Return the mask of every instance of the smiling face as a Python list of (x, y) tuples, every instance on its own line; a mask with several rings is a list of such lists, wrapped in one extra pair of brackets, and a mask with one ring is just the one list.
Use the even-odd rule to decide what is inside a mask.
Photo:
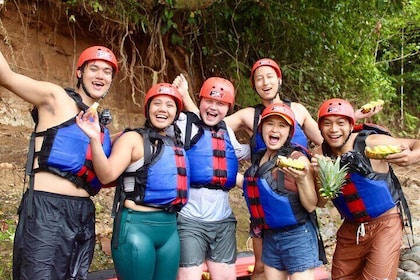
[(204, 123), (209, 126), (213, 126), (218, 124), (218, 123), (222, 121), (227, 114), (229, 110), (229, 103), (223, 102), (208, 98), (204, 97), (200, 99), (199, 109), (200, 111), (200, 115)]
[(328, 144), (334, 152), (339, 152), (346, 143), (352, 130), (352, 126), (348, 118), (341, 116), (332, 115), (328, 116), (322, 118), (319, 125), (322, 136), (323, 135), (324, 139)]
[(277, 93), (279, 87), (279, 83), (281, 83), (281, 79), (277, 75), (276, 71), (270, 66), (262, 66), (256, 69), (253, 77), (254, 81), (255, 89), (260, 97), (264, 100), (270, 100), (274, 99)]
[(79, 69), (77, 73), (78, 77), (83, 79), (83, 83), (86, 89), (90, 95), (93, 99), (98, 99), (104, 95), (109, 89), (111, 85), (113, 76), (113, 69), (111, 64), (105, 61), (101, 60), (92, 60), (87, 63), (83, 70), (83, 72)]
[(286, 142), (289, 137), (291, 131), (291, 126), (287, 123), (285, 119), (278, 115), (274, 115), (266, 118), (263, 122), (261, 127), (262, 131), (262, 136), (268, 150), (274, 151), (280, 149)]
[(159, 130), (163, 130), (170, 126), (174, 122), (177, 111), (176, 103), (172, 97), (165, 95), (158, 95), (152, 99), (150, 103), (148, 113), (149, 111), (148, 118), (149, 122), (151, 123), (153, 127)]

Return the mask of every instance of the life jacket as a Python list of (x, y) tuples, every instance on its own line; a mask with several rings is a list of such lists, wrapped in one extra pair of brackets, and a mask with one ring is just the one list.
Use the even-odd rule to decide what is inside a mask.
[[(232, 144), (224, 120), (216, 126), (218, 127), (209, 127), (203, 123), (195, 113), (186, 112), (187, 122), (185, 136), (185, 142), (184, 147), (188, 156), (190, 165), (190, 183), (192, 188), (199, 188), (203, 187), (211, 189), (221, 189), (227, 191), (236, 186), (236, 177), (238, 170), (238, 160), (235, 153), (235, 150)], [(199, 127), (199, 132), (191, 140), (191, 129), (193, 123)]]
[(276, 166), (277, 156), (280, 155), (288, 157), (294, 150), (299, 150), (291, 146), (283, 146), (272, 160), (270, 160), (259, 166), (259, 163), (265, 151), (258, 152), (256, 157), (251, 166), (247, 170), (244, 175), (245, 179), (243, 189), (245, 198), (251, 217), (251, 222), (254, 226), (258, 226), (264, 229), (280, 229), (302, 224), (309, 219), (309, 214), (300, 202), (298, 192), (289, 190), (285, 188), (285, 176), (283, 172), (277, 169), (272, 173)]
[[(257, 152), (266, 148), (265, 144), (260, 131), (258, 131), (258, 126), (261, 114), (265, 107), (262, 103), (254, 106), (255, 111), (254, 112), (253, 129), (253, 133), (250, 139), (251, 152), (254, 156)], [(306, 136), (304, 133), (303, 129), (299, 123), (295, 120), (294, 134), (291, 141), (294, 143), (299, 145), (306, 149), (308, 148), (308, 141)], [(282, 100), (285, 104), (291, 107), (291, 100)]]
[[(67, 121), (61, 124), (40, 132), (32, 132), (26, 170), (26, 174), (32, 177), (36, 173), (42, 171), (46, 171), (67, 179), (79, 187), (85, 189), (92, 197), (98, 193), (102, 186), (95, 173), (93, 168), (90, 141), (89, 137), (78, 127), (75, 121), (75, 116)], [(102, 146), (106, 156), (109, 156), (111, 151), (111, 141), (109, 131), (105, 126), (101, 124), (101, 138)], [(82, 102), (82, 97), (72, 89), (66, 88), (66, 92), (75, 102), (81, 110), (85, 110), (89, 107)], [(37, 137), (43, 137), (42, 145), (39, 151), (35, 151), (35, 147), (34, 142)], [(33, 108), (32, 115), (36, 125), (38, 122), (37, 108)], [(37, 156), (38, 168), (33, 168), (33, 162)]]
[[(187, 203), (189, 187), (189, 174), (188, 161), (183, 148), (176, 145), (170, 137), (161, 135), (150, 129), (145, 128), (133, 130), (142, 135), (144, 146), (144, 162), (143, 166), (133, 172), (125, 172), (118, 178), (117, 188), (124, 192), (127, 199), (134, 201), (137, 205), (141, 205), (163, 209), (170, 212), (177, 212)], [(124, 177), (135, 177), (134, 191), (128, 192), (124, 190)]]
[[(332, 201), (342, 216), (348, 220), (361, 223), (366, 222), (381, 215), (390, 209), (398, 205), (407, 216), (411, 226), (411, 215), (399, 181), (394, 172), (391, 166), (389, 166), (389, 172), (385, 173), (380, 173), (373, 171), (370, 160), (365, 156), (364, 151), (366, 145), (365, 141), (366, 137), (372, 134), (385, 134), (390, 135), (389, 131), (379, 126), (371, 124), (364, 124), (355, 126), (353, 132), (358, 132), (353, 147), (353, 151), (347, 152), (341, 156), (341, 166), (347, 165), (349, 169), (345, 185), (341, 189), (342, 193)], [(329, 148), (323, 143), (323, 150), (326, 155), (329, 155)]]
[(319, 228), (316, 211), (309, 213), (301, 204), (299, 198), (298, 193), (285, 189), (285, 181), (283, 172), (276, 170), (276, 179), (274, 179), (272, 171), (276, 164), (276, 160), (278, 155), (289, 157), (293, 151), (298, 151), (306, 155), (310, 158), (311, 157), (307, 150), (296, 144), (291, 143), (281, 148), (273, 159), (264, 163), (263, 165), (259, 166), (259, 162), (264, 154), (265, 150), (259, 151), (254, 158), (250, 167), (245, 171), (244, 176), (243, 192), (249, 210), (251, 223), (253, 227), (259, 227), (264, 230), (271, 229), (285, 229), (292, 228), (305, 222), (310, 220), (316, 230), (319, 258), (324, 264), (328, 264), (323, 240)]

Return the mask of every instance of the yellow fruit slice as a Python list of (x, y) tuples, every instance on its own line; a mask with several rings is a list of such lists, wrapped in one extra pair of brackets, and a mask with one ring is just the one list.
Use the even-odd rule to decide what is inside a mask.
[(375, 159), (383, 159), (387, 156), (391, 154), (393, 154), (401, 152), (401, 149), (396, 145), (378, 145), (372, 148), (367, 146), (365, 149), (365, 153), (368, 158)]
[(362, 113), (367, 113), (371, 111), (374, 107), (379, 105), (381, 106), (385, 104), (384, 100), (380, 99), (379, 99), (375, 101), (370, 101), (370, 102), (362, 106), (361, 109)]
[(202, 280), (211, 280), (210, 273), (208, 272), (203, 272), (202, 275)]
[(296, 159), (288, 158), (284, 156), (278, 156), (277, 161), (277, 166), (282, 167), (291, 167), (298, 170), (302, 170), (305, 168), (305, 164), (303, 161)]
[(97, 102), (95, 102), (89, 109), (93, 112), (97, 111), (98, 106), (99, 108), (99, 103)]
[(254, 270), (254, 265), (250, 265), (247, 267), (247, 271), (250, 273), (252, 273)]

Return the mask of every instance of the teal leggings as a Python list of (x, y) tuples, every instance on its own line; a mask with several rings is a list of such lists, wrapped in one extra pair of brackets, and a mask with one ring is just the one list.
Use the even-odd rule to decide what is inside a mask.
[[(114, 223), (114, 233), (119, 232), (112, 240), (112, 255), (115, 267), (119, 280), (167, 280), (176, 279), (179, 264), (180, 254), (180, 243), (177, 228), (176, 214), (165, 211), (147, 212), (140, 212), (129, 209), (123, 208), (120, 214), (121, 219), (116, 219), (115, 221), (121, 220), (119, 224)], [(116, 231), (116, 227), (119, 227), (119, 231)]]

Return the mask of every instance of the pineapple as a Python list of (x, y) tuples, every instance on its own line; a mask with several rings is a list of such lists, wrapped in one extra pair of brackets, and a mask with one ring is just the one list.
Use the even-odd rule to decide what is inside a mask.
[(365, 151), (365, 153), (368, 158), (375, 159), (383, 159), (387, 157), (388, 155), (401, 152), (401, 150), (399, 146), (395, 145), (379, 145), (372, 148), (366, 146)]
[(305, 162), (302, 161), (297, 159), (288, 158), (284, 156), (279, 155), (276, 162), (277, 166), (282, 167), (291, 167), (297, 170), (303, 170), (305, 167)]
[(89, 108), (93, 111), (92, 112), (93, 114), (96, 110), (97, 112), (97, 109), (99, 105), (99, 104), (100, 103), (96, 102)]
[(367, 113), (371, 111), (375, 106), (380, 105), (384, 105), (384, 101), (380, 99), (379, 99), (375, 101), (372, 101), (362, 106), (361, 109), (362, 113)]
[(320, 195), (325, 198), (330, 199), (337, 197), (341, 193), (341, 189), (344, 184), (346, 180), (345, 178), (347, 174), (348, 169), (347, 165), (340, 168), (340, 157), (333, 161), (323, 157), (318, 159), (318, 175), (317, 179), (320, 186)]

